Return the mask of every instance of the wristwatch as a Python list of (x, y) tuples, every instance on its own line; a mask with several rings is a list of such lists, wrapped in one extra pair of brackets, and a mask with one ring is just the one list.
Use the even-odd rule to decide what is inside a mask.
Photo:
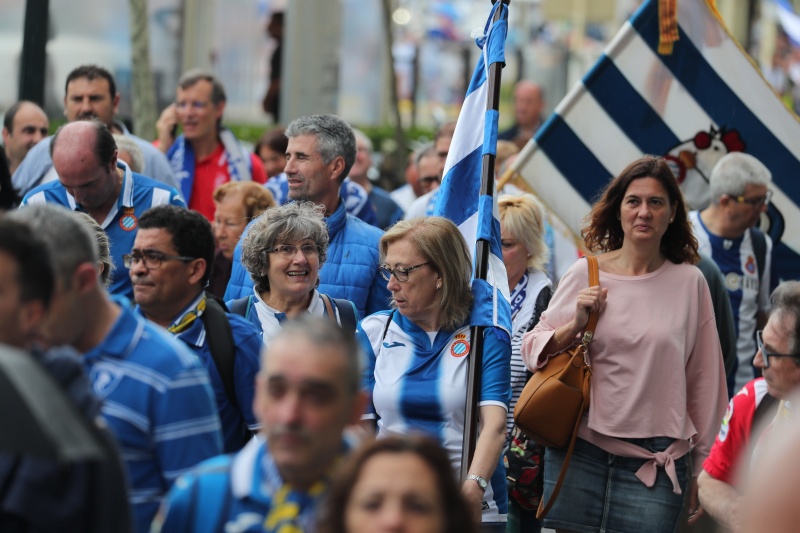
[(488, 486), (488, 482), (482, 477), (478, 475), (472, 474), (471, 474), (467, 476), (467, 480), (468, 479), (476, 481), (476, 482), (483, 492), (485, 492), (485, 491)]

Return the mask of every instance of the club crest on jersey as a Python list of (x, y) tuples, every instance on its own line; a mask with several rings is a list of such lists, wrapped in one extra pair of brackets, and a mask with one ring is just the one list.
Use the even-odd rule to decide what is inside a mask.
[(756, 270), (756, 265), (754, 257), (751, 255), (749, 255), (745, 264), (745, 268), (749, 274), (755, 274)]
[(468, 354), (470, 349), (470, 345), (467, 339), (466, 334), (458, 334), (455, 337), (455, 341), (451, 345), (450, 352), (453, 357), (462, 357)]
[(725, 415), (722, 422), (718, 436), (720, 442), (724, 442), (728, 435), (730, 427), (729, 425), (734, 409), (733, 400), (731, 400), (728, 405)]
[(119, 221), (119, 224), (122, 229), (126, 231), (131, 231), (135, 230), (138, 226), (138, 220), (134, 213), (134, 208), (130, 207), (129, 208), (125, 208), (122, 216)]

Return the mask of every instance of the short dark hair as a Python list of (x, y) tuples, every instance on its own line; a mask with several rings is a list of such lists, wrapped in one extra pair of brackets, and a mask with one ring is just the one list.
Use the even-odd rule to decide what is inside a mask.
[(355, 486), (367, 462), (374, 457), (387, 454), (412, 454), (424, 462), (433, 472), (442, 506), (442, 512), (445, 519), (444, 533), (471, 533), (477, 530), (471, 520), (469, 510), (456, 480), (447, 454), (438, 443), (429, 437), (418, 435), (410, 436), (393, 436), (372, 441), (355, 452), (337, 473), (322, 509), (318, 522), (318, 532), (323, 533), (345, 533), (345, 514)]
[(281, 154), (285, 154), (288, 146), (288, 139), (285, 134), (285, 128), (282, 126), (277, 126), (266, 131), (262, 135), (255, 146), (253, 152), (258, 155), (261, 147), (265, 146), (274, 152)]
[(117, 91), (114, 79), (110, 72), (104, 68), (96, 65), (82, 65), (71, 71), (68, 76), (65, 83), (65, 95), (67, 94), (68, 86), (70, 82), (76, 79), (87, 78), (89, 81), (100, 78), (107, 80), (109, 87), (110, 95), (112, 99), (116, 96)]
[(685, 202), (674, 175), (662, 157), (646, 155), (629, 164), (623, 171), (608, 184), (594, 204), (587, 218), (588, 226), (581, 231), (588, 250), (595, 252), (605, 252), (620, 249), (623, 243), (624, 235), (619, 217), (623, 198), (629, 186), (634, 180), (649, 177), (657, 180), (664, 188), (668, 195), (670, 206), (676, 208), (674, 219), (669, 225), (661, 240), (661, 252), (673, 263), (688, 263), (695, 264), (699, 261), (698, 244), (693, 234), (691, 224), (688, 219)]
[[(97, 119), (92, 119), (87, 121), (94, 126), (96, 135), (94, 151), (99, 163), (103, 167), (108, 167), (111, 163), (115, 154), (117, 153), (117, 147), (116, 142), (108, 126)], [(52, 160), (56, 145), (59, 140), (62, 129), (71, 123), (66, 123), (59, 127), (54, 135), (50, 144), (49, 151)]]
[(172, 237), (172, 242), (177, 251), (178, 255), (204, 259), (206, 263), (206, 270), (200, 285), (205, 286), (211, 274), (213, 263), (215, 247), (213, 232), (210, 223), (201, 213), (172, 205), (160, 205), (152, 208), (143, 213), (138, 222), (139, 229), (165, 229)]
[(5, 129), (9, 131), (10, 134), (13, 130), (13, 124), (15, 116), (23, 104), (31, 104), (37, 107), (41, 107), (34, 102), (29, 101), (25, 100), (21, 100), (13, 104), (5, 113), (3, 121), (3, 125)]
[(21, 300), (27, 302), (34, 300), (41, 300), (45, 306), (49, 305), (53, 293), (55, 281), (55, 274), (46, 242), (36, 235), (32, 228), (24, 222), (3, 216), (0, 219), (0, 253), (5, 253), (12, 257), (17, 263), (17, 283), (19, 284)]

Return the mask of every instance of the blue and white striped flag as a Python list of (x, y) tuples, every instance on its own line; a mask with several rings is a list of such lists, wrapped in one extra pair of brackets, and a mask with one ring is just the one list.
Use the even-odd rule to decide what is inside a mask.
[(772, 202), (761, 225), (775, 240), (778, 272), (783, 279), (800, 279), (800, 190), (800, 121), (784, 105), (754, 64), (727, 30), (710, 0), (681, 0), (677, 2), (679, 36), (670, 55), (658, 55), (659, 33), (658, 0), (648, 0), (626, 23), (582, 81), (573, 88), (517, 159), (514, 166), (550, 210), (577, 233), (591, 201), (609, 180), (642, 154), (664, 155), (670, 162), (687, 200), (694, 209), (704, 208), (709, 200), (708, 178), (712, 167), (728, 151), (745, 151), (762, 161), (772, 172)]
[[(484, 154), (496, 154), (498, 111), (487, 111), (487, 99), (489, 66), (493, 63), (504, 63), (504, 50), (507, 31), (507, 7), (499, 1), (494, 5), (482, 36), (475, 40), (482, 52), (469, 86), (465, 100), (459, 115), (444, 170), (444, 177), (437, 198), (433, 214), (451, 219), (459, 228), (470, 246), (481, 238), (489, 242), (490, 254), (487, 280), (472, 279), (472, 290), (475, 300), (469, 323), (474, 326), (497, 326), (510, 333), (511, 327), (508, 281), (500, 246), (500, 228), (496, 197), (480, 194), (482, 160)], [(502, 9), (500, 18), (493, 22), (496, 9)], [(471, 254), (475, 262), (475, 249)]]

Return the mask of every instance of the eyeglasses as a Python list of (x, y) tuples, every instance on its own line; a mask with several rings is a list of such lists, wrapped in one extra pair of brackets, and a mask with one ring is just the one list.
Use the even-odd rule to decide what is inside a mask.
[(307, 244), (300, 246), (285, 244), (287, 245), (280, 245), (273, 247), (275, 248), (266, 251), (269, 253), (277, 253), (287, 258), (294, 257), (299, 249), (305, 257), (311, 257), (319, 254), (320, 251), (318, 245)]
[(763, 334), (763, 330), (758, 330), (756, 333), (757, 346), (759, 351), (761, 351), (764, 364), (764, 368), (769, 368), (770, 364), (769, 359), (773, 357), (790, 357), (800, 361), (800, 354), (782, 354), (770, 352), (764, 346), (762, 334)]
[(440, 178), (437, 176), (426, 176), (424, 177), (420, 177), (417, 181), (422, 184), (427, 184), (440, 183)]
[(399, 267), (392, 269), (387, 266), (389, 265), (380, 265), (379, 270), (381, 275), (386, 281), (390, 281), (391, 276), (394, 275), (398, 282), (404, 282), (408, 281), (410, 272), (421, 267), (429, 264), (431, 262), (427, 262), (409, 267)]
[(755, 208), (759, 208), (765, 205), (768, 205), (771, 199), (772, 191), (769, 189), (765, 195), (753, 198), (749, 198), (742, 196), (731, 197), (738, 203), (746, 203), (750, 205)]
[(142, 260), (146, 269), (152, 270), (156, 270), (167, 260), (179, 260), (184, 262), (188, 262), (197, 259), (193, 257), (169, 255), (156, 251), (151, 251), (137, 252), (133, 252), (122, 256), (123, 264), (125, 268), (129, 269)]

